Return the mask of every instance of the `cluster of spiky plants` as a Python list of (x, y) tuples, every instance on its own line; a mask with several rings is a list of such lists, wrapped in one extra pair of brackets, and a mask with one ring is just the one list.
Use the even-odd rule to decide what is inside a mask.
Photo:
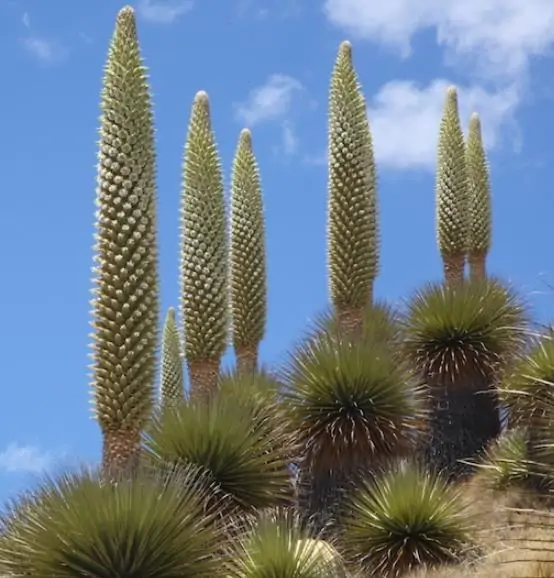
[(364, 309), (372, 301), (374, 281), (378, 272), (378, 225), (377, 220), (376, 173), (371, 135), (368, 121), (365, 101), (352, 60), (352, 49), (349, 42), (342, 42), (332, 75), (329, 103), (329, 143), (328, 147), (329, 163), (328, 220), (328, 260), (330, 295), (340, 324), (347, 330), (355, 333), (360, 330)]
[(342, 524), (341, 541), (348, 559), (358, 564), (371, 575), (392, 578), (402, 575), (419, 566), (429, 567), (456, 562), (468, 547), (471, 534), (468, 522), (467, 507), (460, 491), (435, 474), (431, 474), (409, 463), (405, 462), (387, 472), (376, 476), (373, 482), (366, 482), (347, 503)]
[(265, 242), (265, 230), (260, 178), (258, 169), (252, 146), (252, 138), (249, 130), (244, 129), (240, 135), (233, 165), (231, 192), (230, 231), (230, 252), (229, 256), (230, 274), (230, 292), (232, 316), (232, 337), (237, 359), (238, 370), (242, 373), (251, 373), (256, 370), (258, 363), (258, 347), (265, 334), (267, 307)]
[(140, 436), (151, 410), (155, 385), (159, 313), (156, 225), (156, 198), (154, 132), (147, 76), (140, 54), (134, 14), (130, 7), (120, 10), (111, 43), (103, 82), (97, 197), (95, 261), (95, 283), (93, 307), (93, 351), (92, 382), (96, 417), (101, 427), (104, 441), (103, 462), (109, 475), (136, 469), (140, 450)]
[(436, 180), (436, 210), (437, 236), (439, 248), (443, 261), (445, 278), (448, 283), (458, 283), (463, 279), (468, 245), (468, 190), (464, 140), (459, 118), (457, 90), (454, 86), (448, 88), (439, 134)]
[(201, 91), (196, 94), (192, 108), (185, 148), (181, 208), (181, 260), (180, 264), (181, 300), (181, 314), (184, 327), (185, 355), (188, 365), (190, 380), (190, 392), (193, 397), (211, 395), (217, 386), (220, 361), (227, 344), (229, 318), (228, 305), (228, 255), (227, 230), (223, 178), (219, 155), (211, 123), (209, 99), (205, 92)]

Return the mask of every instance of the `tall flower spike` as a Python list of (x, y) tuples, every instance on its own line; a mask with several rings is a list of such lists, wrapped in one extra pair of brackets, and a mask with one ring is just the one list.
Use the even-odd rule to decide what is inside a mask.
[(175, 405), (184, 399), (184, 386), (182, 361), (178, 330), (175, 317), (175, 312), (173, 308), (169, 308), (165, 319), (162, 342), (161, 365), (160, 400), (162, 407), (166, 408)]
[(475, 278), (483, 278), (486, 274), (486, 258), (491, 246), (492, 222), (491, 197), (489, 174), (487, 162), (482, 140), (480, 119), (477, 113), (473, 113), (470, 120), (466, 148), (466, 159), (468, 178), (469, 215), (470, 219), (468, 257), (470, 268), (470, 277)]
[(232, 335), (239, 373), (249, 373), (257, 370), (258, 348), (265, 332), (267, 309), (267, 290), (265, 244), (265, 230), (262, 193), (258, 167), (252, 147), (251, 132), (245, 128), (241, 133), (235, 155), (232, 174), (230, 224), (230, 289), (232, 320)]
[(468, 196), (467, 175), (465, 157), (465, 145), (459, 119), (457, 91), (455, 87), (448, 87), (445, 105), (440, 127), (436, 181), (436, 216), (438, 245), (443, 260), (446, 283), (454, 284), (463, 281), (465, 263), (468, 241)]
[(150, 414), (154, 392), (158, 339), (159, 293), (158, 272), (158, 251), (156, 235), (156, 180), (153, 118), (146, 70), (141, 60), (134, 13), (129, 6), (119, 12), (109, 51), (103, 84), (98, 175), (95, 250), (92, 350), (93, 349), (92, 382), (96, 416), (103, 433), (103, 466), (109, 476), (134, 471), (138, 462), (141, 432)]
[(329, 108), (329, 168), (328, 213), (328, 268), (331, 299), (341, 326), (347, 331), (358, 332), (361, 328), (364, 308), (372, 301), (374, 281), (378, 272), (378, 240), (376, 176), (372, 143), (365, 102), (352, 61), (352, 49), (349, 42), (343, 42), (340, 46), (331, 81)]
[(227, 251), (226, 215), (223, 179), (219, 156), (211, 124), (208, 94), (202, 91), (196, 94), (192, 108), (185, 147), (181, 207), (181, 259), (180, 266), (181, 314), (184, 325), (185, 343), (185, 356), (188, 363), (190, 379), (190, 392), (192, 396), (202, 396), (210, 394), (216, 389), (221, 358), (226, 348), (229, 316), (228, 306)]

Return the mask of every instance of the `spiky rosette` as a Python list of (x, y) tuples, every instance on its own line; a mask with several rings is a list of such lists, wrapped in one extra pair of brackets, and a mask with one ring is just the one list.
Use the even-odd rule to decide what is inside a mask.
[(176, 323), (175, 312), (173, 308), (169, 308), (166, 317), (164, 325), (162, 342), (161, 363), (160, 399), (162, 407), (169, 407), (184, 400), (184, 391), (183, 368), (182, 362), (178, 328)]
[(410, 371), (400, 363), (381, 345), (360, 340), (353, 341), (323, 334), (320, 339), (307, 341), (291, 356), (285, 371), (287, 389), (285, 393), (287, 410), (293, 427), (298, 431), (307, 461), (314, 470), (340, 470), (359, 467), (377, 459), (395, 454), (405, 447), (413, 420), (420, 416), (421, 404), (420, 391), (411, 380)]
[(13, 575), (72, 577), (80, 576), (173, 577), (213, 577), (221, 563), (220, 545), (223, 537), (214, 523), (215, 511), (209, 514), (205, 504), (210, 495), (198, 470), (183, 470), (178, 473), (150, 475), (113, 484), (103, 484), (94, 474), (68, 475), (45, 482), (38, 491), (26, 497), (22, 508), (16, 503), (2, 520), (2, 538), (0, 542), (0, 563)]
[(342, 42), (332, 75), (329, 104), (329, 171), (328, 214), (328, 263), (331, 300), (337, 311), (340, 320), (347, 327), (357, 329), (361, 321), (361, 312), (372, 300), (373, 284), (378, 272), (378, 225), (377, 220), (376, 173), (372, 143), (365, 102), (352, 61), (352, 49), (349, 42)]
[(238, 543), (235, 555), (231, 557), (231, 561), (227, 575), (231, 578), (266, 578), (270, 576), (277, 578), (338, 578), (346, 575), (340, 555), (330, 543), (309, 537), (308, 533), (302, 527), (296, 515), (289, 510), (278, 510), (262, 514), (253, 528)]
[(290, 449), (288, 445), (289, 435), (282, 421), (274, 419), (273, 408), (248, 403), (241, 399), (234, 399), (229, 395), (218, 395), (213, 398), (186, 405), (155, 420), (148, 432), (146, 443), (147, 450), (154, 460), (179, 466), (183, 464), (194, 464), (205, 469), (219, 490), (233, 501), (235, 506), (247, 510), (255, 508), (276, 506), (291, 499), (292, 486), (286, 459)]
[(252, 373), (257, 368), (258, 347), (265, 333), (267, 306), (265, 239), (265, 229), (260, 178), (257, 164), (252, 147), (251, 131), (245, 129), (241, 132), (235, 155), (232, 174), (230, 222), (230, 291), (232, 318), (232, 335), (239, 371)]
[(466, 146), (466, 163), (468, 180), (469, 228), (468, 258), (470, 266), (470, 275), (475, 278), (483, 278), (486, 273), (486, 257), (491, 248), (492, 222), (491, 195), (488, 165), (482, 140), (480, 117), (474, 112), (470, 120)]
[(404, 325), (404, 349), (419, 371), (426, 375), (439, 376), (452, 382), (464, 375), (478, 374), (490, 377), (509, 358), (518, 352), (525, 344), (524, 330), (526, 326), (527, 316), (524, 304), (517, 294), (509, 287), (494, 279), (467, 282), (460, 286), (451, 287), (441, 284), (430, 284), (416, 294), (409, 303)]
[(459, 490), (439, 477), (426, 472), (410, 464), (403, 464), (363, 485), (348, 502), (341, 535), (343, 550), (347, 558), (373, 575), (394, 578), (421, 566), (429, 567), (456, 562), (468, 545), (470, 533), (466, 504)]
[(494, 490), (504, 490), (522, 485), (529, 479), (532, 469), (531, 464), (527, 458), (528, 434), (524, 428), (517, 428), (505, 432), (488, 448), (482, 461), (477, 465), (480, 471), (479, 477), (486, 486)]
[(448, 282), (458, 283), (463, 277), (466, 253), (468, 246), (468, 190), (464, 140), (459, 118), (457, 91), (455, 87), (448, 87), (440, 128), (438, 146), (438, 154), (436, 174), (436, 219), (438, 246), (444, 262), (445, 278)]
[(191, 380), (191, 395), (209, 393), (215, 388), (220, 359), (227, 345), (228, 316), (227, 265), (227, 236), (223, 179), (219, 156), (211, 124), (209, 100), (206, 92), (199, 92), (194, 99), (190, 119), (184, 157), (183, 180), (181, 207), (181, 252), (180, 271), (181, 293), (181, 313), (184, 325), (185, 341), (185, 355), (188, 362)]
[[(364, 309), (362, 321), (362, 330), (361, 337), (365, 340), (393, 346), (397, 341), (399, 337), (400, 325), (400, 319), (399, 314), (393, 307), (384, 302), (371, 304)], [(316, 339), (322, 334), (333, 335), (341, 335), (343, 332), (335, 312), (331, 310), (322, 313), (315, 318), (308, 331), (309, 336)], [(347, 333), (344, 337), (348, 337)]]
[(119, 13), (106, 64), (101, 106), (102, 110), (98, 174), (95, 252), (92, 349), (93, 353), (92, 384), (96, 416), (104, 434), (104, 464), (111, 469), (121, 469), (136, 461), (140, 433), (150, 413), (154, 392), (158, 338), (159, 299), (158, 294), (158, 252), (156, 236), (156, 198), (154, 132), (147, 76), (141, 59), (133, 9), (125, 7)]

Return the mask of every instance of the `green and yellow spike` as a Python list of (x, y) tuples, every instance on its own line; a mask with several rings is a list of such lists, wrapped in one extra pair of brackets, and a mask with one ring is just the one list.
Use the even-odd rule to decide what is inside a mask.
[(329, 168), (328, 213), (328, 270), (331, 299), (341, 326), (347, 331), (358, 332), (361, 328), (364, 310), (373, 299), (373, 287), (379, 264), (377, 209), (377, 183), (372, 141), (367, 115), (366, 105), (352, 60), (352, 48), (350, 42), (343, 42), (340, 46), (331, 80), (329, 110)]
[(478, 114), (474, 113), (470, 120), (466, 148), (466, 160), (468, 176), (469, 220), (470, 218), (468, 256), (471, 278), (482, 278), (486, 276), (486, 259), (491, 247), (492, 225), (491, 192), (488, 165), (482, 140), (480, 119)]
[(182, 320), (184, 325), (185, 357), (188, 364), (190, 379), (190, 390), (192, 397), (212, 394), (216, 390), (221, 357), (226, 349), (229, 320), (228, 301), (227, 228), (223, 178), (220, 160), (211, 124), (209, 98), (205, 92), (201, 91), (196, 94), (192, 107), (184, 156), (181, 208), (180, 305)]
[(438, 156), (436, 174), (436, 218), (438, 246), (443, 260), (445, 279), (448, 284), (455, 284), (463, 281), (466, 256), (468, 245), (468, 190), (464, 140), (459, 118), (457, 89), (452, 86), (448, 88), (440, 128), (438, 146)]
[(183, 368), (179, 335), (174, 309), (170, 307), (167, 312), (164, 325), (162, 340), (161, 364), (160, 400), (162, 408), (168, 408), (177, 405), (179, 402), (184, 401), (184, 389)]
[(252, 373), (257, 369), (259, 345), (265, 334), (267, 311), (267, 291), (264, 212), (259, 170), (253, 150), (251, 132), (245, 128), (240, 135), (233, 163), (231, 193), (230, 222), (230, 292), (232, 323), (232, 338), (237, 360), (237, 365), (239, 373)]
[(92, 385), (96, 417), (103, 432), (103, 468), (110, 475), (134, 471), (138, 463), (141, 433), (150, 415), (153, 400), (157, 364), (159, 303), (158, 250), (156, 227), (156, 172), (153, 118), (147, 74), (141, 58), (134, 13), (132, 7), (125, 7), (118, 14), (105, 69), (101, 102), (100, 144), (96, 200), (95, 251), (92, 348), (93, 352)]

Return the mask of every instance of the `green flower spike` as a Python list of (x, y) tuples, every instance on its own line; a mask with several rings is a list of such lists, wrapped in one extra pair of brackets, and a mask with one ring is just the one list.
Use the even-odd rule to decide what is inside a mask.
[(486, 258), (491, 246), (492, 224), (491, 197), (488, 166), (481, 136), (481, 123), (478, 115), (475, 113), (471, 116), (466, 147), (466, 160), (468, 179), (469, 216), (470, 220), (468, 257), (471, 278), (483, 278), (486, 274)]
[(257, 367), (259, 345), (265, 333), (267, 309), (267, 290), (265, 244), (265, 231), (262, 194), (259, 173), (252, 147), (251, 132), (246, 129), (241, 132), (233, 164), (231, 194), (230, 239), (230, 292), (232, 316), (232, 334), (239, 373), (253, 373)]
[(454, 86), (448, 88), (443, 115), (440, 126), (436, 182), (436, 215), (438, 244), (444, 265), (445, 278), (448, 283), (458, 283), (463, 280), (466, 255), (468, 244), (468, 191), (464, 141), (459, 119), (457, 90)]
[(175, 317), (175, 312), (173, 308), (169, 308), (166, 316), (163, 333), (161, 361), (162, 359), (161, 369), (160, 399), (162, 407), (169, 407), (177, 404), (184, 399), (184, 386), (181, 350), (178, 330)]
[(181, 205), (181, 260), (180, 265), (181, 309), (185, 338), (185, 357), (188, 363), (191, 395), (209, 395), (216, 389), (220, 362), (227, 345), (228, 317), (227, 243), (226, 216), (222, 170), (210, 118), (210, 109), (208, 95), (201, 91), (196, 94), (192, 108), (184, 156), (183, 181)]
[(329, 181), (328, 204), (328, 267), (331, 299), (341, 325), (348, 331), (359, 332), (363, 323), (363, 311), (372, 302), (374, 281), (378, 272), (378, 226), (377, 222), (376, 175), (372, 143), (365, 102), (352, 61), (352, 49), (349, 42), (343, 42), (340, 46), (331, 81), (329, 108)]
[(119, 12), (105, 70), (101, 107), (100, 150), (99, 154), (95, 243), (95, 251), (92, 349), (93, 353), (92, 384), (96, 416), (103, 433), (103, 463), (105, 470), (111, 474), (135, 469), (138, 462), (141, 432), (150, 414), (154, 393), (158, 339), (159, 295), (158, 282), (158, 250), (156, 236), (156, 201), (154, 129), (147, 75), (141, 59), (134, 13), (129, 6)]

